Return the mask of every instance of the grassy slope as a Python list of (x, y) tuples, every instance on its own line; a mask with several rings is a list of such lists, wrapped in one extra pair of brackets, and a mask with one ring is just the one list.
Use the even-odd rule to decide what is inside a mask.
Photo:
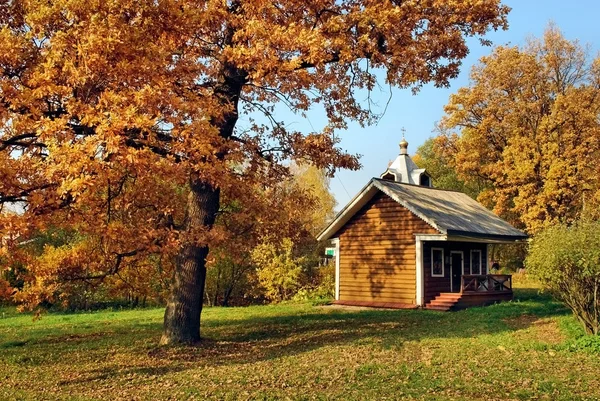
[(156, 309), (80, 314), (50, 314), (34, 322), (30, 316), (16, 315), (8, 310), (0, 311), (0, 399), (341, 399), (399, 399), (444, 400), (544, 399), (555, 400), (600, 399), (600, 358), (596, 355), (571, 351), (565, 345), (579, 332), (573, 319), (561, 305), (536, 295), (534, 291), (520, 290), (516, 302), (452, 313), (425, 311), (344, 310), (300, 304), (238, 308), (208, 308), (203, 314), (203, 345), (193, 348), (161, 348), (157, 346), (161, 330), (162, 310)]

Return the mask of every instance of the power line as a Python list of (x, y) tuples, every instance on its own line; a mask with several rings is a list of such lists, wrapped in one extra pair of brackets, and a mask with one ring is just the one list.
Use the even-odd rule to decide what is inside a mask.
[(340, 177), (338, 176), (340, 175), (336, 175), (336, 176), (338, 179), (342, 187), (346, 193), (350, 201), (351, 197), (351, 196), (344, 185)]

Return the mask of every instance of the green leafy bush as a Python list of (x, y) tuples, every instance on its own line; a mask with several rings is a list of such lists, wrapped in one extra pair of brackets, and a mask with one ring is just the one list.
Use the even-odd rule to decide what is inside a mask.
[(584, 336), (579, 338), (571, 343), (569, 349), (576, 351), (581, 351), (593, 354), (600, 354), (600, 336)]
[(314, 275), (313, 282), (300, 289), (293, 297), (293, 301), (311, 301), (319, 303), (328, 302), (335, 296), (335, 267), (334, 263), (329, 265), (320, 267), (316, 269), (316, 274)]
[(548, 228), (536, 236), (530, 247), (530, 251), (526, 260), (527, 272), (538, 279), (543, 289), (547, 290), (567, 305), (582, 324), (588, 334), (599, 335), (600, 328), (600, 222), (585, 222), (581, 221), (569, 226), (559, 225)]

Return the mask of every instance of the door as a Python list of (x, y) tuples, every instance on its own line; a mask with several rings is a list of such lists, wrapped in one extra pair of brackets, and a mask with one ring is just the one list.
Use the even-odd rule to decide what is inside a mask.
[(463, 251), (451, 251), (451, 292), (460, 292), (461, 284), (461, 278), (463, 271)]

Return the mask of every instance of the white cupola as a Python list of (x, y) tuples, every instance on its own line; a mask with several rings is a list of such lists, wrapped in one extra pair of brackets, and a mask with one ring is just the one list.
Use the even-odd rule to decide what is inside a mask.
[(425, 169), (419, 169), (417, 165), (412, 160), (408, 154), (408, 144), (403, 134), (403, 137), (400, 143), (400, 153), (396, 159), (390, 164), (388, 168), (380, 177), (380, 178), (402, 183), (432, 187), (432, 182), (431, 178)]

